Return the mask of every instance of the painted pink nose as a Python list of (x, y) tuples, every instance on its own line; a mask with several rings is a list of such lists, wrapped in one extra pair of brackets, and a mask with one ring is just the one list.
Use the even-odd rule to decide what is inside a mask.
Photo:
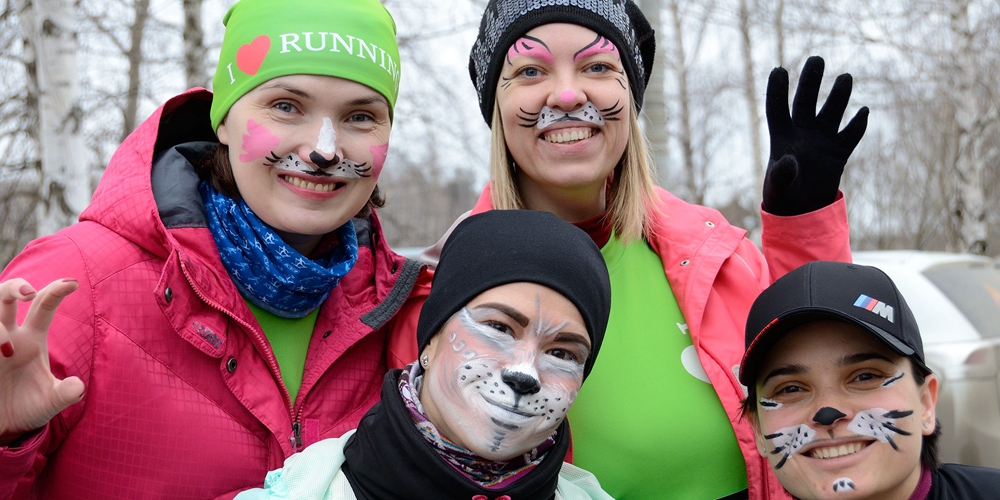
[(560, 100), (565, 103), (568, 103), (573, 101), (577, 98), (577, 94), (572, 91), (564, 91), (560, 96)]

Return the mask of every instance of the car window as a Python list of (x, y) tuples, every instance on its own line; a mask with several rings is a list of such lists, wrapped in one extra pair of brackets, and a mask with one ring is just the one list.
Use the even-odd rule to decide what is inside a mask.
[(970, 263), (957, 263), (935, 266), (924, 271), (924, 275), (939, 288), (979, 331), (985, 338), (1000, 338), (1000, 270), (988, 264)]

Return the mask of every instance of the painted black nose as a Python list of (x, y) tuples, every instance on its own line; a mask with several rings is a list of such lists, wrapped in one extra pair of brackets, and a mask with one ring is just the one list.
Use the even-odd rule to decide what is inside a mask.
[(504, 370), (501, 375), (503, 381), (516, 392), (522, 395), (530, 395), (540, 392), (540, 385), (537, 379), (527, 374), (520, 372)]
[(822, 425), (827, 426), (832, 424), (839, 419), (845, 417), (846, 415), (838, 410), (830, 407), (823, 407), (814, 415), (813, 420), (815, 422)]
[(335, 154), (333, 158), (329, 160), (323, 157), (319, 152), (314, 151), (309, 154), (310, 161), (315, 164), (321, 169), (325, 169), (332, 165), (336, 165), (340, 163), (339, 155)]

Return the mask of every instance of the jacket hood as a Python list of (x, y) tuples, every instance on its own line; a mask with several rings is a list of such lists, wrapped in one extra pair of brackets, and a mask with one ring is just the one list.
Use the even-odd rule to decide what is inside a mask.
[(152, 177), (154, 158), (176, 145), (191, 142), (203, 142), (213, 146), (218, 141), (211, 127), (209, 117), (212, 94), (205, 89), (192, 89), (169, 100), (133, 131), (117, 149), (107, 167), (89, 205), (80, 216), (80, 221), (89, 220), (99, 223), (161, 258), (168, 257), (172, 246), (153, 192)]

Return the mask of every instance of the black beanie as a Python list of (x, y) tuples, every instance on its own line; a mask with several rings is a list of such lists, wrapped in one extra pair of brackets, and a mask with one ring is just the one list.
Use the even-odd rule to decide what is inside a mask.
[(529, 282), (545, 286), (561, 294), (574, 304), (584, 320), (591, 342), (591, 351), (584, 367), (584, 378), (590, 373), (606, 330), (611, 303), (610, 279), (602, 254), (590, 237), (583, 231), (548, 212), (525, 210), (495, 210), (468, 217), (457, 226), (446, 241), (433, 277), (432, 289), (421, 310), (417, 328), (417, 340), (421, 352), (452, 316), (482, 292), (508, 283)]
[(610, 40), (619, 50), (637, 107), (641, 108), (644, 92), (652, 70), (655, 47), (654, 33), (645, 17), (633, 0), (490, 0), (483, 15), (479, 33), (470, 55), (469, 72), (478, 94), (480, 107), (487, 124), (491, 124), (496, 89), (507, 49), (519, 38), (535, 27), (552, 23), (569, 23), (585, 27)]

